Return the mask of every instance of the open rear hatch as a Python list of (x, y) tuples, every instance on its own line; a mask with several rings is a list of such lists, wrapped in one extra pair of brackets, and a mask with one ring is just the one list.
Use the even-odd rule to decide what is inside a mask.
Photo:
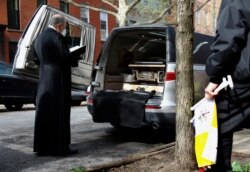
[(82, 59), (78, 63), (78, 67), (72, 67), (72, 87), (79, 89), (86, 90), (91, 80), (91, 76), (94, 56), (95, 44), (95, 28), (91, 25), (80, 20), (74, 17), (47, 5), (41, 5), (37, 10), (30, 21), (18, 43), (18, 47), (13, 67), (13, 73), (18, 76), (23, 77), (30, 80), (37, 81), (39, 74), (39, 66), (35, 64), (34, 51), (34, 43), (38, 35), (47, 28), (48, 22), (52, 15), (56, 14), (60, 14), (64, 16), (68, 23), (67, 27), (67, 31), (66, 38), (68, 40), (68, 44), (71, 49), (77, 46), (86, 46), (85, 53), (82, 54)]
[[(95, 91), (92, 96), (93, 100), (93, 111), (92, 113), (94, 122), (109, 122), (113, 125), (122, 126), (133, 128), (140, 128), (145, 122), (145, 111), (149, 98), (152, 106), (159, 108), (163, 93), (167, 63), (170, 59), (171, 54), (173, 50), (168, 40), (175, 36), (171, 31), (174, 31), (173, 28), (159, 27), (140, 27), (132, 28), (121, 29), (117, 29), (112, 32), (101, 55), (102, 59), (100, 59), (97, 70), (102, 69), (97, 72), (95, 83), (100, 83), (95, 87)], [(100, 79), (103, 78), (103, 83)]]

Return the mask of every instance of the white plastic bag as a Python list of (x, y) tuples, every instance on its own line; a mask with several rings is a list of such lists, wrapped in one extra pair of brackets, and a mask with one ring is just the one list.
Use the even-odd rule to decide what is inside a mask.
[[(191, 120), (190, 122), (193, 123), (195, 130), (195, 151), (198, 167), (209, 167), (214, 164), (216, 164), (217, 153), (218, 141), (218, 126), (217, 111), (216, 104), (214, 99), (210, 99), (204, 98), (201, 100), (192, 107), (190, 109), (194, 112), (194, 116)], [(225, 76), (222, 79), (222, 83), (218, 86), (214, 92), (219, 92), (220, 90), (225, 89), (229, 86), (232, 90), (233, 88), (233, 83), (232, 79), (230, 75), (228, 75), (226, 80)]]
[(205, 167), (213, 165), (216, 163), (217, 152), (218, 140), (218, 130), (217, 115), (216, 104), (213, 98), (212, 100), (204, 98), (190, 110), (194, 110), (194, 116), (191, 121), (193, 123), (195, 130), (195, 151), (198, 167)]

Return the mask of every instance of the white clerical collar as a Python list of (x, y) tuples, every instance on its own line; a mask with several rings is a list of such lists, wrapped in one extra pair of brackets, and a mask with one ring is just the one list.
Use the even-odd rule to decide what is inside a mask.
[(47, 27), (54, 29), (56, 31), (57, 31), (55, 27), (51, 25), (50, 25)]

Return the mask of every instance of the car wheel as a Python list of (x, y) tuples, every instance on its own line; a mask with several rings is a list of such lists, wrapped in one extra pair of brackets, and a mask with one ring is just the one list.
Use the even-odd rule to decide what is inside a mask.
[(21, 110), (23, 106), (23, 104), (4, 104), (6, 108), (10, 111), (14, 111)]

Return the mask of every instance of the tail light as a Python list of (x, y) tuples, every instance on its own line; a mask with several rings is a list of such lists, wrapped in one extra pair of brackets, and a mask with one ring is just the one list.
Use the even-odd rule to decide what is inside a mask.
[(91, 94), (92, 93), (87, 91), (85, 94), (87, 95), (85, 96), (90, 96)]
[(160, 109), (161, 107), (157, 105), (146, 105), (146, 107), (144, 108), (149, 109)]
[(93, 100), (94, 99), (90, 98), (92, 93), (91, 88), (91, 86), (88, 86), (86, 94), (87, 96), (87, 104), (89, 105), (93, 105)]
[(176, 78), (176, 73), (174, 72), (166, 72), (165, 75), (165, 81), (169, 81), (177, 79)]
[(93, 99), (91, 98), (87, 98), (87, 104), (89, 105), (93, 105)]
[(91, 85), (90, 84), (87, 88), (86, 94), (87, 96), (91, 95), (91, 91), (92, 93), (91, 89)]

